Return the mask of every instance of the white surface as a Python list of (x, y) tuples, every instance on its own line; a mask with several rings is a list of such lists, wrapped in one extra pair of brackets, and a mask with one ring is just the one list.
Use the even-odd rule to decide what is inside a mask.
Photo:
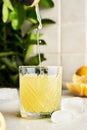
[(51, 117), (51, 121), (54, 123), (58, 123), (60, 125), (65, 125), (67, 123), (71, 122), (73, 119), (73, 114), (71, 112), (63, 110), (58, 110), (60, 111), (56, 111), (52, 113)]
[(71, 98), (63, 99), (61, 105), (61, 110), (65, 110), (70, 112), (74, 115), (83, 113), (84, 112), (85, 112), (84, 108), (85, 110), (84, 105), (84, 100), (82, 98), (78, 97), (73, 97)]
[(9, 100), (18, 99), (18, 93), (17, 89), (13, 89), (7, 88), (9, 89), (5, 88), (1, 88), (3, 89), (0, 89), (0, 100)]
[[(60, 123), (53, 123), (50, 118), (48, 119), (41, 119), (33, 120), (29, 119), (29, 120), (21, 118), (19, 115), (19, 102), (18, 93), (15, 94), (14, 98), (13, 100), (13, 96), (15, 92), (15, 88), (14, 90), (12, 89), (12, 93), (14, 91), (14, 93), (12, 94), (10, 88), (10, 91), (9, 91), (5, 89), (3, 90), (4, 89), (0, 90), (1, 92), (2, 90), (2, 93), (0, 92), (0, 95), (2, 95), (6, 93), (5, 98), (6, 96), (6, 101), (4, 97), (4, 100), (2, 99), (0, 99), (0, 111), (3, 112), (3, 113), (5, 117), (7, 126), (7, 130), (87, 130), (87, 98), (82, 98), (82, 99), (84, 103), (84, 113), (79, 115), (74, 116), (76, 117), (70, 122), (69, 120), (69, 123), (64, 123), (64, 120), (62, 125), (58, 124)], [(69, 99), (70, 101), (70, 97), (72, 100), (73, 96), (71, 94), (66, 91), (64, 91), (63, 94), (62, 98), (63, 100), (65, 99)], [(8, 94), (9, 96), (7, 96)], [(10, 97), (10, 100), (9, 98)]]

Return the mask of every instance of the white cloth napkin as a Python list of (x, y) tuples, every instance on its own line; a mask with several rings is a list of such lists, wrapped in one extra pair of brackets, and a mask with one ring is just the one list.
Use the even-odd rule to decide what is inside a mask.
[(19, 93), (17, 89), (15, 88), (0, 88), (0, 111), (4, 113), (14, 113), (19, 112), (20, 104), (19, 97)]
[(13, 100), (18, 99), (18, 91), (15, 87), (14, 89), (10, 88), (0, 88), (0, 100)]

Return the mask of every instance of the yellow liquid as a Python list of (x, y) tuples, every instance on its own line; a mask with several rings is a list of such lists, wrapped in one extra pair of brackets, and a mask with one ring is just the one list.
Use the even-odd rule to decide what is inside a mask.
[(48, 76), (44, 74), (45, 75), (33, 76), (35, 75), (30, 76), (32, 75), (24, 75), (26, 76), (20, 75), (20, 94), (21, 108), (26, 112), (44, 113), (50, 113), (56, 110), (60, 109), (61, 90), (61, 75), (56, 76), (58, 77), (52, 76)]

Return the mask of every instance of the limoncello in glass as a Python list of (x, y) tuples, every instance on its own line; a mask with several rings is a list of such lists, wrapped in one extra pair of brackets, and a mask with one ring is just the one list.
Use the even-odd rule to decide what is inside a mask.
[(20, 66), (19, 69), (19, 75), (20, 93), (20, 110), (21, 116), (27, 118), (32, 117), (39, 118), (51, 116), (51, 114), (55, 111), (59, 110), (60, 108), (61, 100), (61, 96), (62, 78), (62, 68), (59, 66), (49, 66), (45, 67), (39, 66)]

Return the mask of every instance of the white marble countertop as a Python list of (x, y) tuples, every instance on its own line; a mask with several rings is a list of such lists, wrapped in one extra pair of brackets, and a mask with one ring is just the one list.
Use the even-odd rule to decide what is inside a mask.
[[(82, 120), (76, 121), (75, 121), (70, 125), (66, 125), (66, 124), (61, 126), (60, 127), (58, 123), (53, 123), (50, 118), (48, 119), (44, 119), (30, 120), (24, 119), (19, 116), (19, 100), (18, 93), (16, 89), (14, 89), (11, 91), (10, 89), (6, 90), (5, 89), (3, 90), (0, 89), (0, 111), (4, 114), (6, 121), (7, 129), (5, 130), (87, 130), (87, 118), (83, 118), (83, 122)], [(73, 97), (75, 96), (72, 95), (68, 92), (67, 91), (63, 91), (62, 97), (63, 99)], [(85, 110), (85, 114), (87, 114), (87, 98), (81, 98), (84, 100)]]

